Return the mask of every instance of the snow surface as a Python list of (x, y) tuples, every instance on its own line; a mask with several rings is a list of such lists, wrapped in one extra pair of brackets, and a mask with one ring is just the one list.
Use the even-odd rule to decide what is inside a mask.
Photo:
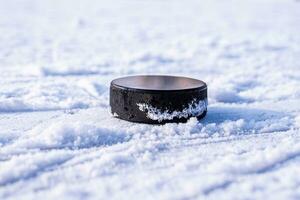
[[(296, 0), (160, 0), (112, 0), (108, 1), (92, 0), (0, 0), (0, 199), (205, 199), (300, 199), (300, 21), (300, 2)], [(207, 81), (209, 91), (207, 117), (199, 122), (193, 118), (184, 124), (148, 125), (131, 123), (113, 118), (108, 108), (109, 83), (113, 78), (135, 74), (163, 74), (189, 76)]]

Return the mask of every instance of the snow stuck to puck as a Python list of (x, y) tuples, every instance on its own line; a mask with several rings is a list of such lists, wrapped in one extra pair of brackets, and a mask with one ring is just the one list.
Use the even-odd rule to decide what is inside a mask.
[(115, 79), (111, 82), (110, 89), (110, 105), (113, 116), (129, 121), (136, 122), (154, 124), (161, 124), (169, 122), (186, 122), (191, 117), (196, 117), (199, 119), (203, 118), (206, 114), (207, 110), (207, 85), (202, 81), (195, 79), (185, 77), (167, 76), (148, 75), (144, 76), (132, 76)]

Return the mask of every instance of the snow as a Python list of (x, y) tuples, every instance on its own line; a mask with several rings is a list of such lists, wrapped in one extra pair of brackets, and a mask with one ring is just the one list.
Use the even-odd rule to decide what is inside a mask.
[(176, 110), (171, 112), (172, 111), (166, 110), (162, 110), (151, 105), (150, 105), (143, 103), (138, 103), (137, 105), (140, 111), (146, 111), (147, 115), (146, 113), (147, 118), (154, 120), (156, 120), (160, 122), (164, 120), (171, 120), (175, 118), (181, 118), (196, 117), (202, 115), (207, 109), (207, 99), (202, 100), (198, 101), (195, 99), (186, 106), (188, 107), (182, 108), (184, 109), (180, 111)]
[[(300, 193), (300, 81), (300, 2), (295, 0), (231, 0), (227, 1), (211, 0), (170, 0), (160, 1), (114, 0), (110, 1), (88, 0), (43, 0), (0, 0), (0, 199), (300, 199)], [(187, 123), (158, 125), (151, 125), (131, 123), (114, 118), (109, 109), (109, 84), (112, 79), (122, 76), (136, 74), (161, 74), (186, 76), (203, 80), (208, 84), (208, 114), (201, 122), (192, 117)]]

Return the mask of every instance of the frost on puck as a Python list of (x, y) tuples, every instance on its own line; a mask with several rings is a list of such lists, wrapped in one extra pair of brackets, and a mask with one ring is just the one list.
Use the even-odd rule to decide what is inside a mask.
[(110, 87), (110, 101), (111, 111), (115, 117), (129, 121), (136, 122), (154, 124), (161, 124), (169, 122), (186, 122), (191, 117), (196, 117), (199, 119), (203, 118), (206, 114), (207, 110), (207, 85), (202, 81), (195, 79), (184, 77), (168, 76), (146, 75), (144, 76), (131, 76), (119, 78), (112, 81)]

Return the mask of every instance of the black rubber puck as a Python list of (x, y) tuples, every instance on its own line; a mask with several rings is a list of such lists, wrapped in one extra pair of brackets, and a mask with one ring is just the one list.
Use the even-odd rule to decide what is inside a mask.
[(135, 122), (155, 124), (161, 124), (169, 122), (186, 122), (191, 117), (196, 117), (199, 119), (203, 118), (206, 114), (207, 110), (207, 85), (202, 81), (195, 79), (183, 77), (147, 75), (148, 76), (132, 76), (115, 79), (111, 82), (110, 89), (110, 101), (111, 111), (114, 116), (128, 121)]

